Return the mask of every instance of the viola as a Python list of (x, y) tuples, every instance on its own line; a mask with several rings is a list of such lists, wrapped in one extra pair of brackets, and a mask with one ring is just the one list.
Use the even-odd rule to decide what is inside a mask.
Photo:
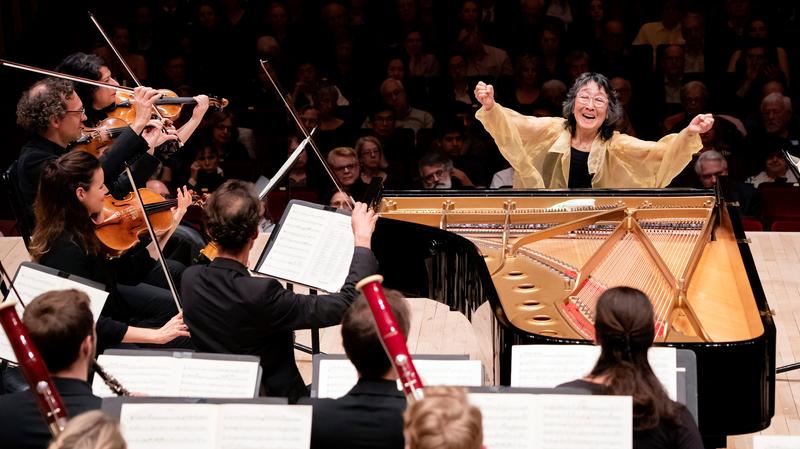
[[(119, 200), (110, 195), (106, 196), (100, 217), (95, 222), (95, 232), (106, 255), (112, 258), (121, 256), (139, 242), (141, 235), (147, 232), (147, 226), (140, 207), (139, 207), (135, 192), (131, 192), (124, 198)], [(138, 190), (141, 195), (145, 211), (148, 215), (156, 233), (163, 233), (169, 230), (173, 224), (172, 208), (177, 206), (179, 200), (175, 199), (164, 200), (164, 197), (145, 187)], [(193, 195), (193, 204), (202, 204), (205, 199), (201, 196)]]
[(99, 158), (111, 145), (114, 139), (122, 133), (129, 126), (126, 122), (120, 119), (114, 118), (108, 118), (98, 123), (98, 125), (92, 128), (84, 128), (82, 136), (72, 144), (71, 150), (83, 151), (87, 152)]
[[(161, 117), (168, 119), (173, 119), (179, 116), (184, 105), (192, 105), (196, 104), (196, 100), (192, 97), (178, 97), (176, 93), (166, 89), (158, 89), (163, 96), (153, 102)], [(134, 100), (132, 91), (117, 90), (116, 95), (116, 107), (108, 113), (109, 117), (117, 118), (123, 120), (128, 123), (132, 123), (135, 119), (136, 113), (136, 104)], [(209, 109), (218, 111), (224, 109), (228, 104), (228, 100), (209, 97)]]

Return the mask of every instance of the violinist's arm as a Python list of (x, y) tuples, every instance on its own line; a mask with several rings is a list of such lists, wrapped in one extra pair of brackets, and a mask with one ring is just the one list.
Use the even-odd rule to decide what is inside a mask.
[(178, 337), (183, 336), (190, 336), (188, 329), (183, 320), (182, 312), (180, 312), (161, 327), (157, 329), (145, 328), (129, 326), (122, 340), (123, 343), (138, 343), (165, 344)]
[[(159, 245), (163, 248), (181, 221), (188, 207), (191, 203), (191, 195), (185, 185), (184, 187), (177, 190), (177, 196), (178, 204), (176, 208), (173, 208), (173, 223), (169, 230), (159, 237)], [(150, 243), (147, 248), (152, 258), (158, 261), (158, 253), (153, 243)]]
[(192, 116), (178, 131), (178, 136), (181, 143), (186, 143), (193, 133), (200, 124), (209, 106), (209, 101), (207, 95), (200, 95), (194, 97), (196, 104), (193, 110)]

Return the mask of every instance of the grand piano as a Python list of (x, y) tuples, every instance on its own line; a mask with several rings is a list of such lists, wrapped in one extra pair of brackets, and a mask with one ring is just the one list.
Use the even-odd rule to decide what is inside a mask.
[(741, 224), (736, 203), (727, 203), (708, 191), (696, 190), (593, 190), (497, 191), (385, 191), (379, 203), (381, 216), (372, 242), (388, 287), (443, 302), (469, 316), (487, 300), (501, 326), (493, 343), (500, 384), (509, 385), (512, 344), (592, 344), (594, 303), (603, 290), (618, 285), (634, 286), (648, 293), (656, 313), (656, 344), (695, 351), (697, 357), (699, 426), (708, 446), (724, 446), (724, 436), (758, 431), (769, 426), (775, 403), (775, 328)]

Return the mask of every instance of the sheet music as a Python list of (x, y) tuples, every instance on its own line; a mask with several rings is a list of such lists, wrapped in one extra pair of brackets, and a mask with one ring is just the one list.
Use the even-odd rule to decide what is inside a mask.
[[(512, 347), (511, 382), (511, 387), (537, 387), (552, 388), (564, 383), (585, 377), (594, 366), (600, 353), (600, 346), (576, 345), (517, 345)], [(648, 358), (656, 376), (661, 382), (670, 398), (677, 401), (677, 354), (675, 348), (667, 347), (651, 347), (648, 353)]]
[(800, 448), (800, 436), (778, 435), (755, 435), (753, 438), (753, 449), (795, 449)]
[(470, 402), (479, 407), (483, 416), (485, 447), (516, 449), (534, 448), (563, 449), (630, 449), (632, 445), (632, 402), (629, 396), (560, 395), (538, 395), (507, 393), (470, 393)]
[[(103, 308), (108, 296), (106, 291), (66, 278), (35, 269), (27, 264), (22, 264), (19, 269), (14, 279), (14, 286), (22, 298), (22, 302), (26, 305), (42, 293), (55, 290), (75, 289), (86, 293), (90, 300), (90, 308), (96, 322)], [(16, 358), (3, 328), (0, 326), (0, 358), (16, 363)], [(17, 313), (22, 319), (24, 309), (13, 290), (8, 293), (7, 299), (13, 299), (17, 301)]]
[(483, 424), (484, 446), (493, 449), (539, 449), (534, 444), (535, 439), (541, 432), (541, 416), (542, 410), (538, 403), (538, 396), (523, 394), (485, 393), (469, 393), (469, 402), (481, 409)]
[[(439, 385), (458, 386), (483, 386), (482, 362), (479, 360), (429, 359), (418, 358), (413, 360), (415, 366), (425, 386)], [(318, 377), (317, 398), (338, 398), (343, 396), (357, 383), (358, 377), (357, 371), (350, 361), (346, 359), (321, 359), (319, 365), (320, 372)], [(403, 390), (398, 381), (398, 391)]]
[(312, 414), (312, 407), (308, 405), (231, 404), (220, 405), (222, 409), (219, 438), (219, 448), (224, 449), (308, 449), (310, 445)]
[[(254, 361), (239, 361), (168, 357), (164, 356), (112, 355), (103, 354), (98, 357), (98, 363), (131, 392), (144, 394), (148, 396), (177, 397), (234, 398), (251, 398), (255, 395), (259, 364)], [(95, 376), (92, 387), (94, 394), (100, 397), (115, 396), (99, 377)]]
[(352, 233), (350, 216), (294, 203), (289, 209), (280, 227), (278, 235), (263, 262), (257, 268), (257, 272), (270, 276), (291, 281), (330, 292), (337, 292), (343, 286), (353, 255), (354, 239)]
[(174, 449), (247, 449), (251, 448), (280, 449), (307, 449), (310, 444), (312, 406), (260, 404), (145, 404), (122, 404), (120, 415), (122, 431), (130, 449), (159, 449), (167, 447)]

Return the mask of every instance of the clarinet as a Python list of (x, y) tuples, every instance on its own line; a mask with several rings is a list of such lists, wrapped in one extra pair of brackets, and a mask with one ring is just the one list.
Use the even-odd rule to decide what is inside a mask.
[(408, 401), (417, 401), (423, 399), (423, 384), (415, 368), (410, 354), (409, 354), (405, 338), (387, 301), (381, 285), (383, 277), (379, 275), (372, 275), (361, 280), (356, 286), (364, 295), (370, 307), (384, 348), (401, 382), (404, 393)]
[(125, 388), (114, 376), (110, 374), (95, 360), (93, 363), (93, 368), (95, 372), (103, 381), (115, 395), (120, 396), (131, 396), (130, 391)]
[(0, 323), (3, 327), (16, 356), (19, 366), (36, 399), (40, 411), (47, 422), (50, 431), (53, 436), (58, 436), (65, 426), (68, 417), (66, 409), (49, 373), (46, 366), (37, 349), (32, 342), (27, 330), (16, 311), (16, 301), (11, 298), (0, 304)]

